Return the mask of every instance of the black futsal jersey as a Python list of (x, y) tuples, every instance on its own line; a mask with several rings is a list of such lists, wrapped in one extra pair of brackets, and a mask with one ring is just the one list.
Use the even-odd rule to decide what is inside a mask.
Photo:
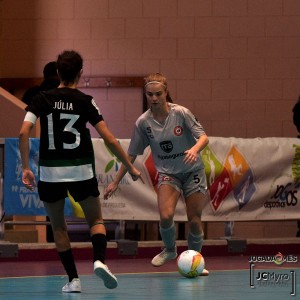
[(40, 118), (41, 129), (40, 138), (39, 169), (40, 180), (47, 182), (63, 182), (78, 181), (90, 179), (95, 176), (95, 163), (94, 152), (89, 129), (86, 126), (88, 122), (94, 126), (103, 119), (99, 109), (91, 96), (87, 95), (76, 89), (68, 88), (57, 88), (50, 91), (42, 92), (33, 98), (32, 103), (25, 109)]

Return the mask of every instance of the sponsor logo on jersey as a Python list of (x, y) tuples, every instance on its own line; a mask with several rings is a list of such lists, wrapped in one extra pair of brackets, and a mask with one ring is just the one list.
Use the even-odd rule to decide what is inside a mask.
[(173, 149), (173, 145), (171, 141), (162, 141), (164, 142), (160, 142), (160, 146), (163, 151), (167, 153), (170, 153)]

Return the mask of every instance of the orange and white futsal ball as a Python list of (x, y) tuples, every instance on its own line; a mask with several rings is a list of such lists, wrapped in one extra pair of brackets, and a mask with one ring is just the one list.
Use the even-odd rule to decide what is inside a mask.
[(198, 252), (193, 250), (186, 250), (179, 255), (177, 259), (177, 264), (179, 273), (185, 277), (192, 278), (199, 276), (203, 271), (205, 267), (205, 262), (204, 258), (201, 253)]

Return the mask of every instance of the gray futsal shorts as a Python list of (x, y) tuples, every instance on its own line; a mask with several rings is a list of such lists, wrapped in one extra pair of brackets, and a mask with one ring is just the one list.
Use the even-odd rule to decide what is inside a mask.
[(196, 192), (200, 192), (204, 194), (207, 194), (207, 184), (205, 170), (201, 169), (194, 172), (174, 174), (171, 174), (159, 173), (158, 182), (158, 187), (159, 187), (163, 184), (167, 184), (172, 186), (178, 191), (183, 193), (184, 198), (185, 198)]

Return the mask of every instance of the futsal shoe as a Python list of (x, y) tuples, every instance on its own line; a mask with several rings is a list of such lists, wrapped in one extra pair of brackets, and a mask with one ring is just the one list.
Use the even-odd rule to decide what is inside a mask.
[(204, 268), (202, 272), (199, 276), (208, 276), (209, 275), (209, 271), (208, 270)]
[(67, 283), (62, 289), (62, 292), (67, 293), (80, 293), (81, 291), (81, 284), (80, 279), (76, 278), (74, 278), (71, 282)]
[(94, 270), (96, 275), (103, 280), (105, 287), (107, 287), (109, 289), (113, 289), (117, 287), (118, 283), (117, 279), (111, 272), (106, 265), (101, 262), (101, 261), (98, 260), (94, 262)]
[(175, 246), (176, 247), (172, 250), (165, 248), (164, 247), (163, 251), (154, 257), (151, 262), (152, 265), (157, 267), (161, 266), (167, 262), (167, 261), (171, 260), (176, 259), (177, 255), (177, 247)]

